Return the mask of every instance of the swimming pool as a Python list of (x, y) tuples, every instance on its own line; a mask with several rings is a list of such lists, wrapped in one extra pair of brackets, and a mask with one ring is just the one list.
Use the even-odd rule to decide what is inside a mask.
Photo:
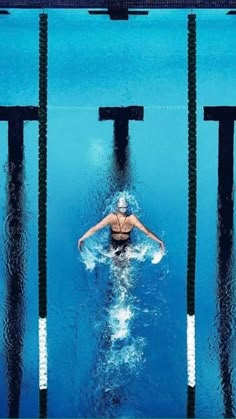
[[(187, 348), (186, 344), (188, 199), (188, 107), (187, 84), (187, 18), (190, 10), (151, 10), (148, 16), (133, 16), (127, 21), (112, 21), (105, 16), (91, 16), (84, 10), (48, 10), (48, 107), (47, 162), (47, 285), (48, 417), (185, 417), (187, 398)], [(196, 276), (196, 417), (223, 417), (231, 401), (234, 414), (235, 375), (234, 284), (220, 284), (218, 271), (220, 266), (217, 231), (218, 167), (218, 123), (204, 120), (204, 106), (235, 106), (235, 16), (226, 16), (226, 10), (195, 10), (197, 25), (197, 219)], [(38, 271), (38, 124), (36, 120), (24, 122), (24, 158), (19, 180), (8, 182), (15, 168), (8, 160), (8, 124), (2, 120), (0, 125), (1, 215), (1, 300), (0, 417), (7, 417), (10, 409), (23, 417), (39, 417)], [(1, 17), (1, 106), (38, 106), (38, 36), (39, 10), (12, 10), (10, 15)], [(88, 240), (84, 258), (77, 250), (77, 239), (111, 210), (116, 196), (125, 191), (133, 209), (142, 222), (164, 240), (167, 253), (158, 264), (153, 263), (154, 244), (141, 233), (135, 232), (132, 237), (136, 252), (128, 262), (117, 267), (106, 253), (110, 233), (105, 229)], [(136, 117), (129, 120), (126, 153), (122, 156), (115, 137), (114, 120), (103, 116), (108, 108), (139, 106)], [(230, 377), (225, 378), (219, 343), (223, 335), (227, 344), (223, 351), (229, 356)], [(225, 300), (229, 308), (228, 317), (222, 321), (221, 312)], [(234, 278), (233, 258), (225, 275)], [(20, 230), (20, 239), (16, 247), (15, 240)], [(221, 330), (225, 320), (225, 336)]]

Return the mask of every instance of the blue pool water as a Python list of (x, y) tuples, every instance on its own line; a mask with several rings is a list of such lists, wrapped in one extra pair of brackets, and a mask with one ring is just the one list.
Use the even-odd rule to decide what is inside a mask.
[[(187, 72), (187, 16), (190, 10), (151, 10), (148, 16), (133, 16), (128, 21), (110, 21), (107, 16), (89, 16), (86, 10), (48, 10), (49, 37), (48, 54), (48, 199), (47, 203), (48, 353), (48, 417), (185, 417), (187, 396), (186, 297), (188, 167)], [(196, 288), (196, 417), (223, 417), (223, 402), (217, 348), (217, 317), (218, 303), (216, 294), (218, 123), (203, 120), (203, 106), (235, 106), (236, 21), (234, 16), (226, 16), (226, 10), (195, 10), (197, 19), (197, 231)], [(37, 240), (38, 204), (38, 122), (25, 122), (24, 127), (24, 253), (22, 321), (22, 363), (23, 371), (20, 402), (20, 417), (38, 417), (39, 391), (38, 350), (38, 244)], [(1, 106), (38, 106), (38, 21), (40, 10), (13, 10), (10, 16), (0, 16), (1, 86)], [(164, 241), (167, 255), (156, 264), (154, 243), (140, 232), (132, 232), (134, 248), (130, 259), (116, 265), (107, 253), (109, 234), (108, 227), (87, 240), (83, 258), (77, 249), (77, 239), (109, 212), (116, 196), (123, 189), (128, 196), (134, 211), (141, 221)], [(6, 190), (8, 172), (7, 123), (0, 122), (0, 212), (2, 231), (0, 242), (1, 255), (0, 310), (0, 417), (7, 417), (8, 374), (6, 368), (6, 338), (8, 326), (6, 319), (6, 272), (9, 267), (7, 252), (9, 235)], [(144, 106), (144, 121), (129, 121), (129, 152), (127, 176), (121, 188), (114, 166), (113, 121), (99, 121), (98, 107)], [(235, 361), (232, 357), (233, 395), (235, 391)], [(232, 326), (232, 354), (235, 353), (235, 334)], [(231, 322), (234, 326), (235, 313), (233, 305)]]

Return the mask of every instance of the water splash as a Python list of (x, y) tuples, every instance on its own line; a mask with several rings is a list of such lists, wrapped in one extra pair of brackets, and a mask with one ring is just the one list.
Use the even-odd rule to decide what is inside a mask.
[[(158, 244), (151, 239), (147, 238), (143, 239), (143, 234), (138, 231), (132, 232), (141, 243), (139, 245), (136, 241), (127, 247), (125, 252), (122, 252), (118, 257), (116, 252), (108, 243), (107, 232), (102, 231), (96, 232), (96, 241), (94, 237), (86, 239), (86, 244), (83, 245), (83, 250), (81, 253), (81, 259), (87, 270), (92, 271), (99, 264), (109, 264), (114, 261), (114, 257), (118, 261), (127, 260), (133, 260), (141, 262), (148, 260), (153, 264), (158, 264), (164, 255)], [(128, 202), (128, 213), (140, 213), (140, 208), (135, 196), (125, 189), (125, 191), (115, 193), (112, 200), (107, 198), (103, 215), (116, 211), (116, 206), (118, 199), (123, 198)]]
[(110, 319), (111, 333), (112, 331), (111, 337), (112, 341), (116, 340), (117, 339), (123, 339), (129, 336), (129, 320), (132, 318), (133, 314), (130, 307), (128, 306), (120, 306), (120, 304), (118, 304), (110, 310)]
[(157, 249), (157, 246), (150, 243), (146, 243), (131, 245), (122, 253), (118, 256), (115, 249), (108, 249), (104, 248), (102, 244), (96, 244), (91, 238), (89, 243), (87, 239), (88, 244), (84, 245), (83, 250), (81, 253), (81, 259), (85, 266), (88, 271), (93, 271), (95, 267), (99, 264), (104, 264), (109, 265), (114, 262), (114, 260), (118, 263), (127, 260), (134, 260), (140, 262), (150, 261), (153, 264), (158, 264), (162, 259), (164, 255), (161, 249)]

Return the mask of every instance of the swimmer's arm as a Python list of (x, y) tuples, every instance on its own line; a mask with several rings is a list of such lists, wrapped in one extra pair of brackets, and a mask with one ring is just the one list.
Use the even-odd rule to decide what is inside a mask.
[(164, 251), (164, 244), (162, 240), (161, 240), (152, 232), (139, 221), (137, 217), (133, 215), (132, 218), (133, 225), (143, 232), (151, 238), (156, 241), (160, 243), (160, 244)]
[(101, 229), (109, 224), (111, 220), (111, 214), (110, 214), (105, 217), (98, 223), (92, 227), (85, 233), (84, 234), (78, 241), (78, 246), (80, 250), (81, 248), (82, 242), (86, 239), (92, 235), (97, 231)]

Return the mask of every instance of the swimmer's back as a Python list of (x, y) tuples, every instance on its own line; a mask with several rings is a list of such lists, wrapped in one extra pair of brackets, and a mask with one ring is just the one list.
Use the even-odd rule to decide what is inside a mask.
[(115, 213), (111, 213), (110, 216), (110, 223), (112, 238), (116, 240), (126, 240), (134, 226), (133, 219), (133, 215), (119, 215)]

